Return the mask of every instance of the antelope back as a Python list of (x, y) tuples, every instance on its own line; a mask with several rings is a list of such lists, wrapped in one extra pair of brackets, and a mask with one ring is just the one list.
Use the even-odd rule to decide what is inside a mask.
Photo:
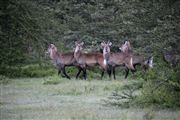
[(76, 61), (74, 57), (74, 53), (72, 52), (68, 52), (70, 53), (63, 53), (59, 55), (59, 59), (61, 64), (66, 65), (75, 65), (76, 63)]
[(76, 47), (74, 52), (74, 56), (78, 64), (84, 65), (93, 66), (96, 64), (98, 64), (98, 62), (97, 53), (85, 53), (81, 52), (82, 48), (82, 46), (85, 44), (82, 42), (80, 43), (78, 42), (75, 43)]

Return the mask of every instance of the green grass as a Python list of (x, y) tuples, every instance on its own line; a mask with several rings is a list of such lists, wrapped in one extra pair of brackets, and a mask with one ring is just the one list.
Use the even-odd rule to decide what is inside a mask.
[(131, 120), (179, 120), (180, 116), (180, 110), (171, 110), (167, 109), (159, 110), (152, 108), (143, 108), (145, 109), (137, 108), (124, 108), (118, 107), (108, 106), (104, 104), (103, 99), (107, 98), (113, 91), (124, 86), (128, 84), (133, 84), (140, 81), (131, 79), (125, 80), (118, 76), (117, 80), (109, 80), (104, 78), (103, 80), (78, 80), (74, 79), (70, 80), (56, 76), (50, 76), (52, 77), (40, 78), (33, 78), (12, 79), (6, 84), (0, 84), (0, 116), (1, 120), (22, 120), (26, 119), (35, 120), (45, 120), (76, 119), (89, 119), (93, 120), (106, 119)]

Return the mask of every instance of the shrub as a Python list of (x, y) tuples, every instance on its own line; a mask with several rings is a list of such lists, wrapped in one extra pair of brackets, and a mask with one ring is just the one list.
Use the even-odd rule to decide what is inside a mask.
[(9, 78), (3, 75), (0, 75), (0, 84), (8, 84), (10, 80)]
[[(180, 107), (180, 72), (178, 66), (174, 69), (168, 66), (163, 63), (158, 63), (155, 68), (147, 71), (146, 74), (142, 75), (144, 81), (140, 81), (133, 83), (127, 84), (122, 87), (117, 87), (113, 93), (108, 98), (108, 99), (104, 101), (108, 104), (113, 105), (125, 107), (134, 106), (145, 107), (149, 106), (162, 107), (174, 108), (175, 107)], [(139, 91), (138, 95), (136, 93)]]
[(143, 106), (141, 107), (146, 106), (156, 105), (163, 107), (180, 107), (180, 102), (179, 104), (180, 98), (180, 71), (176, 69), (180, 66), (176, 66), (178, 67), (174, 69), (162, 63), (160, 64), (158, 64), (156, 68), (152, 70), (149, 71), (144, 78), (147, 81), (143, 83), (142, 93), (136, 100), (138, 101), (135, 101)]
[(152, 80), (145, 82), (143, 86), (142, 93), (137, 100), (137, 103), (141, 104), (143, 108), (145, 106), (155, 105), (167, 107), (176, 107), (174, 106), (180, 107), (180, 103), (179, 102), (180, 100), (178, 96), (179, 96), (179, 92), (173, 89), (175, 88), (170, 84), (169, 83), (168, 81), (164, 80), (165, 81), (161, 80)]
[(110, 105), (123, 107), (127, 108), (131, 106), (132, 105), (134, 105), (134, 101), (136, 100), (137, 96), (137, 92), (138, 92), (141, 87), (142, 89), (142, 83), (144, 82), (138, 81), (134, 82), (133, 82), (123, 85), (125, 86), (119, 87), (117, 86), (110, 96), (108, 96), (108, 98), (103, 100), (106, 104)]
[(10, 77), (14, 78), (15, 77), (43, 77), (52, 75), (56, 73), (56, 69), (50, 66), (42, 65), (41, 66), (38, 64), (29, 64), (31, 65), (17, 66), (7, 66), (0, 70), (0, 74)]
[(22, 77), (43, 77), (52, 75), (56, 73), (56, 69), (52, 67), (48, 66), (42, 66), (35, 64), (33, 65), (29, 65), (21, 67), (21, 73)]
[(44, 81), (43, 84), (46, 85), (55, 85), (60, 83), (64, 81), (64, 79), (62, 77), (60, 80), (60, 77), (56, 75), (53, 75), (53, 76), (45, 78), (44, 77)]

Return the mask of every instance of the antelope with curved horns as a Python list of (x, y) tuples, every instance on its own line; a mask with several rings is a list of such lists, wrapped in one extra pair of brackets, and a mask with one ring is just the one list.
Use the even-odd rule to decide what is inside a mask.
[(115, 67), (120, 66), (124, 66), (124, 65), (129, 69), (135, 70), (134, 69), (133, 65), (132, 63), (133, 59), (131, 55), (126, 55), (128, 54), (117, 52), (119, 53), (111, 53), (110, 51), (110, 47), (112, 44), (112, 43), (108, 41), (107, 43), (103, 42), (101, 44), (102, 48), (103, 46), (103, 51), (104, 63), (106, 63), (110, 68), (113, 73), (114, 77), (114, 79), (116, 79), (115, 74)]
[(60, 72), (62, 71), (66, 78), (70, 79), (70, 78), (67, 74), (65, 70), (65, 67), (68, 66), (76, 66), (78, 69), (79, 70), (76, 76), (76, 78), (78, 77), (81, 71), (81, 69), (77, 64), (75, 59), (74, 56), (73, 52), (67, 53), (59, 53), (55, 45), (54, 44), (50, 44), (48, 48), (48, 51), (47, 52), (52, 60), (52, 61), (54, 65), (58, 70), (58, 74), (62, 73)]
[(78, 65), (80, 66), (83, 71), (83, 76), (86, 81), (87, 75), (86, 71), (87, 67), (92, 67), (96, 65), (100, 65), (99, 66), (102, 71), (101, 76), (101, 80), (103, 76), (105, 71), (107, 71), (109, 75), (110, 76), (109, 72), (107, 68), (107, 65), (103, 63), (103, 57), (102, 53), (93, 52), (91, 53), (83, 53), (82, 51), (82, 47), (84, 44), (84, 42), (79, 43), (79, 42), (76, 41), (75, 44), (76, 48), (75, 46), (74, 56)]
[[(133, 65), (135, 69), (135, 70), (131, 70), (132, 74), (133, 73), (136, 71), (136, 65), (141, 65), (141, 67), (145, 70), (148, 68), (152, 68), (153, 66), (153, 58), (152, 56), (147, 59), (143, 56), (138, 54), (134, 54), (132, 50), (132, 48), (129, 41), (125, 41), (125, 43), (118, 48), (124, 53), (128, 55), (131, 55), (133, 58)], [(126, 79), (129, 73), (129, 69), (126, 67), (125, 69), (126, 73), (125, 77)]]

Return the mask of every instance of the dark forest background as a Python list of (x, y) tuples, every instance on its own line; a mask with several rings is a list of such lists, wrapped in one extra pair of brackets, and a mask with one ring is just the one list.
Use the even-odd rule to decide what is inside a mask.
[(92, 50), (99, 51), (101, 41), (111, 41), (114, 47), (111, 49), (116, 48), (126, 40), (129, 40), (135, 51), (140, 52), (145, 54), (148, 53), (156, 56), (160, 56), (163, 50), (167, 50), (174, 49), (178, 50), (180, 47), (180, 1), (176, 0), (155, 0), (151, 1), (147, 0), (131, 0), (133, 1), (125, 0), (35, 0), (2, 0), (0, 6), (1, 6), (0, 13), (0, 53), (0, 67), (26, 64), (36, 62), (40, 63), (44, 60), (45, 54), (44, 55), (48, 43), (54, 43), (61, 52), (68, 51), (72, 51), (74, 46), (74, 42), (78, 39), (85, 42), (85, 48), (90, 51)]

